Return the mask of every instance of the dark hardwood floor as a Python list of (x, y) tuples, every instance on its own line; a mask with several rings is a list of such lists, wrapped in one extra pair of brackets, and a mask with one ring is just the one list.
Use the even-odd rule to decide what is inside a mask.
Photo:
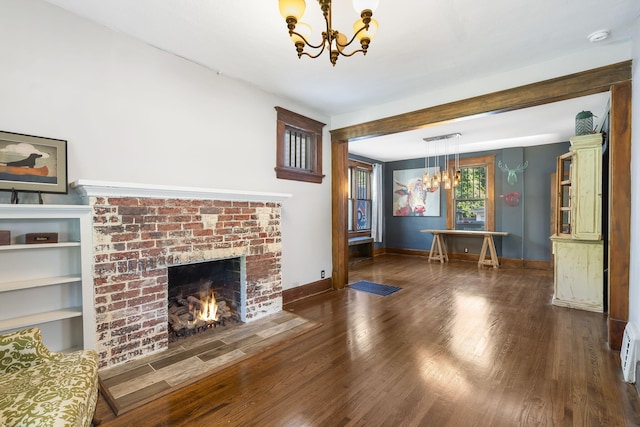
[(355, 265), (350, 273), (350, 282), (361, 279), (402, 287), (401, 291), (383, 298), (347, 288), (309, 298), (284, 307), (301, 316), (324, 323), (321, 327), (196, 383), (116, 418), (101, 397), (95, 417), (105, 426), (479, 426), (553, 425), (558, 426), (640, 426), (640, 405), (634, 386), (623, 383), (618, 352), (608, 350), (606, 342), (606, 320), (605, 315), (551, 306), (552, 271), (509, 269), (480, 269), (473, 263), (428, 264), (424, 258), (398, 255), (386, 255)]

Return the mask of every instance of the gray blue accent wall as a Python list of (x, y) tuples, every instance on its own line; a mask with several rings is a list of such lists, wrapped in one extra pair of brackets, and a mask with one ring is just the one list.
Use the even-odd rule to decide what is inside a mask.
[[(546, 261), (550, 260), (551, 247), (549, 239), (551, 227), (551, 174), (556, 170), (556, 157), (569, 151), (569, 141), (553, 144), (462, 154), (461, 158), (495, 154), (495, 230), (510, 232), (509, 236), (496, 239), (496, 247), (499, 254), (505, 258)], [(447, 193), (441, 190), (440, 217), (393, 217), (393, 172), (397, 170), (421, 168), (425, 166), (424, 158), (384, 163), (385, 208), (384, 247), (388, 248), (429, 251), (433, 237), (430, 233), (420, 233), (424, 229), (446, 229), (447, 206), (446, 201)], [(450, 252), (464, 252), (465, 248), (471, 253), (479, 253), (483, 239), (471, 238), (450, 238), (449, 248)], [(511, 170), (528, 161), (528, 167), (521, 173), (516, 173), (517, 181), (510, 184), (508, 180), (508, 172), (501, 170), (498, 166), (499, 160)], [(521, 193), (519, 203), (510, 205), (505, 201), (510, 193)], [(444, 164), (444, 159), (440, 158), (440, 163)]]
[(524, 189), (525, 208), (523, 212), (523, 232), (525, 237), (524, 244), (524, 260), (550, 260), (551, 254), (551, 247), (549, 239), (551, 232), (551, 188), (556, 184), (551, 182), (551, 174), (555, 172), (557, 157), (569, 151), (569, 142), (524, 148), (524, 158), (529, 161), (529, 166), (525, 172)]

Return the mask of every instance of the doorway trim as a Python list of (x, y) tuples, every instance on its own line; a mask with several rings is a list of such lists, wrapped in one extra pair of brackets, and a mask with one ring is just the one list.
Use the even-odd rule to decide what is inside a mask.
[[(357, 138), (361, 139), (413, 130), (448, 121), (521, 109), (603, 92), (611, 91), (612, 106), (619, 106), (611, 111), (611, 153), (610, 164), (630, 171), (630, 157), (625, 154), (628, 150), (613, 147), (630, 147), (631, 135), (628, 122), (623, 129), (617, 124), (623, 121), (617, 119), (618, 115), (630, 114), (631, 106), (630, 91), (615, 89), (630, 86), (632, 71), (631, 60), (514, 88), (436, 106), (330, 131), (331, 135), (332, 184), (332, 280), (334, 289), (343, 289), (348, 282), (347, 201), (348, 141)], [(622, 232), (609, 235), (610, 250), (616, 250), (615, 257), (609, 255), (609, 307), (626, 307), (627, 315), (623, 311), (615, 314), (615, 319), (626, 322), (628, 314), (628, 290), (629, 282), (628, 271), (623, 271), (629, 260), (630, 234)], [(630, 175), (617, 180), (610, 188), (609, 225), (614, 224), (617, 229), (630, 229)], [(609, 342), (613, 349), (622, 340), (619, 321), (614, 331), (610, 323)], [(612, 259), (627, 260), (616, 264), (611, 263)]]

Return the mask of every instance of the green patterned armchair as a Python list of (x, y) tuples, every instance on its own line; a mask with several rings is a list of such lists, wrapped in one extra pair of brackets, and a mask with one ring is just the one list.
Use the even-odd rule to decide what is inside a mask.
[(51, 352), (44, 346), (39, 329), (33, 328), (0, 336), (0, 426), (35, 426), (39, 427), (50, 426), (90, 426), (96, 405), (98, 389), (98, 361), (95, 351), (78, 351), (68, 354)]

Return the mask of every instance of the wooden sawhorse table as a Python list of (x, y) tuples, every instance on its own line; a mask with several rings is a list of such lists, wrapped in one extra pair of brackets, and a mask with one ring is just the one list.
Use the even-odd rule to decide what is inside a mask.
[[(432, 233), (434, 237), (429, 255), (428, 261), (437, 260), (443, 263), (448, 260), (447, 250), (445, 242), (442, 237), (444, 235), (456, 235), (468, 237), (483, 237), (483, 243), (479, 259), (478, 266), (488, 265), (494, 268), (499, 268), (499, 262), (493, 238), (493, 236), (507, 236), (509, 232), (482, 231), (462, 230), (443, 230), (427, 229), (420, 231)], [(485, 258), (489, 250), (490, 258)]]

